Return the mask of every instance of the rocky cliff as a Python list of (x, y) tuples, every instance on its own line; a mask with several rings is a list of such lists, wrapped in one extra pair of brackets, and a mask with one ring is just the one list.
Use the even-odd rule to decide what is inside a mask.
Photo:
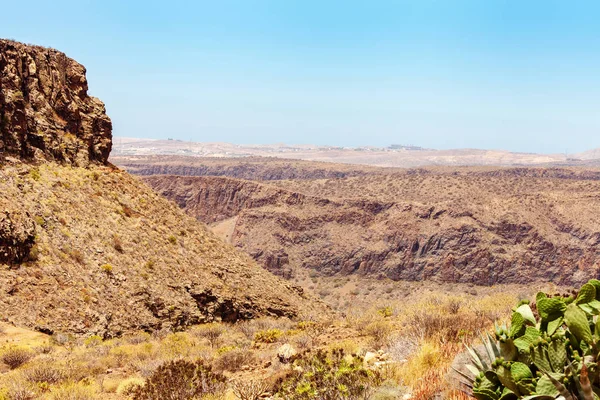
[(544, 282), (549, 281), (561, 284), (577, 284), (600, 274), (600, 224), (595, 216), (600, 210), (600, 186), (593, 171), (582, 174), (516, 170), (512, 172), (464, 169), (447, 172), (424, 170), (332, 180), (303, 180), (262, 183), (215, 177), (146, 177), (146, 181), (160, 193), (173, 200), (198, 219), (211, 223), (222, 221), (214, 226), (222, 230), (222, 224), (229, 224), (228, 237), (232, 244), (244, 250), (274, 273), (291, 278), (299, 268), (314, 270), (327, 275), (360, 274), (397, 280), (429, 280), (483, 284)]
[(334, 179), (379, 173), (379, 169), (359, 166), (339, 164), (282, 159), (271, 157), (254, 157), (232, 158), (204, 157), (174, 156), (111, 156), (111, 162), (125, 169), (132, 174), (147, 176), (152, 175), (207, 176), (220, 176), (259, 181), (299, 179)]
[(88, 86), (85, 67), (56, 50), (35, 46), (26, 45), (8, 40), (0, 40), (0, 158), (8, 156), (34, 160), (52, 160), (80, 166), (85, 166), (91, 163), (106, 163), (112, 146), (111, 136), (112, 124), (105, 111), (104, 104), (99, 100), (88, 95)]

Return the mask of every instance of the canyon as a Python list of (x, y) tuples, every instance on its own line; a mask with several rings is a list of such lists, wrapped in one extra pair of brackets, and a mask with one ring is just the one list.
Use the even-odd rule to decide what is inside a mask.
[[(366, 167), (359, 173), (361, 166), (331, 165), (331, 173), (350, 168), (351, 174), (322, 178), (323, 165), (287, 160), (285, 171), (303, 169), (302, 178), (289, 178), (283, 174), (281, 161), (262, 163), (262, 170), (252, 178), (246, 168), (219, 169), (217, 176), (187, 176), (159, 175), (143, 176), (144, 181), (165, 197), (175, 202), (190, 215), (208, 224), (223, 238), (250, 255), (273, 273), (293, 280), (296, 274), (312, 271), (323, 276), (341, 276), (354, 274), (382, 279), (471, 283), (481, 285), (512, 283), (553, 282), (561, 285), (575, 285), (598, 275), (600, 264), (600, 225), (595, 217), (600, 211), (600, 171), (592, 169), (556, 168), (439, 167), (402, 170)], [(194, 163), (205, 163), (207, 168), (200, 173), (210, 174), (210, 165), (247, 165), (244, 159), (195, 159)]]

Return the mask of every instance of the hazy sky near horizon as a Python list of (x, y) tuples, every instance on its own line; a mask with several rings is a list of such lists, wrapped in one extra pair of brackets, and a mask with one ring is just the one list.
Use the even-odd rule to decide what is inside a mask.
[(600, 1), (419, 0), (411, 1), (220, 0), (216, 1), (29, 1), (25, 3), (3, 2), (0, 37), (57, 48), (87, 67), (91, 94), (102, 99), (114, 124), (114, 135), (122, 136), (244, 143), (306, 143), (350, 146), (367, 145), (412, 144), (432, 148), (482, 148), (534, 152), (577, 152), (600, 146)]

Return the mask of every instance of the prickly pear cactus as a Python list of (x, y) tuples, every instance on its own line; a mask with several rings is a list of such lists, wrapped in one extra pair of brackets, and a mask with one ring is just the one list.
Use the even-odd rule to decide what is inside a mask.
[(495, 333), (482, 338), (485, 349), (483, 353), (467, 347), (472, 363), (466, 366), (469, 373), (462, 373), (469, 393), (479, 400), (548, 400), (561, 397), (567, 400), (581, 399), (586, 400), (600, 399), (600, 369), (598, 365), (600, 341), (600, 280), (592, 280), (581, 287), (576, 297), (552, 296), (538, 292), (534, 308), (527, 302), (521, 302), (513, 310), (510, 326), (496, 326)]

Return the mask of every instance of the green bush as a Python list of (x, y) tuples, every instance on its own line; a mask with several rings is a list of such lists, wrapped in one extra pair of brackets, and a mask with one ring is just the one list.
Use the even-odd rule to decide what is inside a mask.
[(277, 398), (293, 400), (307, 400), (311, 399), (328, 400), (366, 398), (375, 384), (376, 378), (373, 372), (365, 369), (362, 357), (346, 355), (342, 349), (336, 349), (330, 352), (321, 349), (314, 352), (307, 352), (294, 362), (295, 368), (286, 376), (280, 379), (276, 384)]
[(496, 326), (495, 337), (488, 334), (481, 351), (467, 347), (473, 365), (466, 365), (469, 373), (460, 372), (468, 382), (469, 390), (478, 400), (504, 400), (526, 398), (534, 398), (540, 400), (551, 399), (560, 395), (567, 399), (579, 399), (592, 400), (597, 397), (592, 393), (600, 393), (600, 369), (598, 365), (600, 350), (600, 322), (596, 320), (600, 312), (600, 281), (592, 280), (582, 286), (576, 295), (559, 295), (549, 296), (543, 293), (537, 293), (535, 304), (531, 306), (525, 301), (518, 304), (513, 310), (510, 326)]
[(113, 271), (113, 266), (109, 264), (104, 264), (100, 267), (102, 271), (108, 275), (111, 275)]
[(283, 332), (279, 329), (268, 329), (266, 330), (260, 331), (255, 333), (254, 339), (256, 342), (263, 343), (273, 343), (277, 341), (283, 334)]

